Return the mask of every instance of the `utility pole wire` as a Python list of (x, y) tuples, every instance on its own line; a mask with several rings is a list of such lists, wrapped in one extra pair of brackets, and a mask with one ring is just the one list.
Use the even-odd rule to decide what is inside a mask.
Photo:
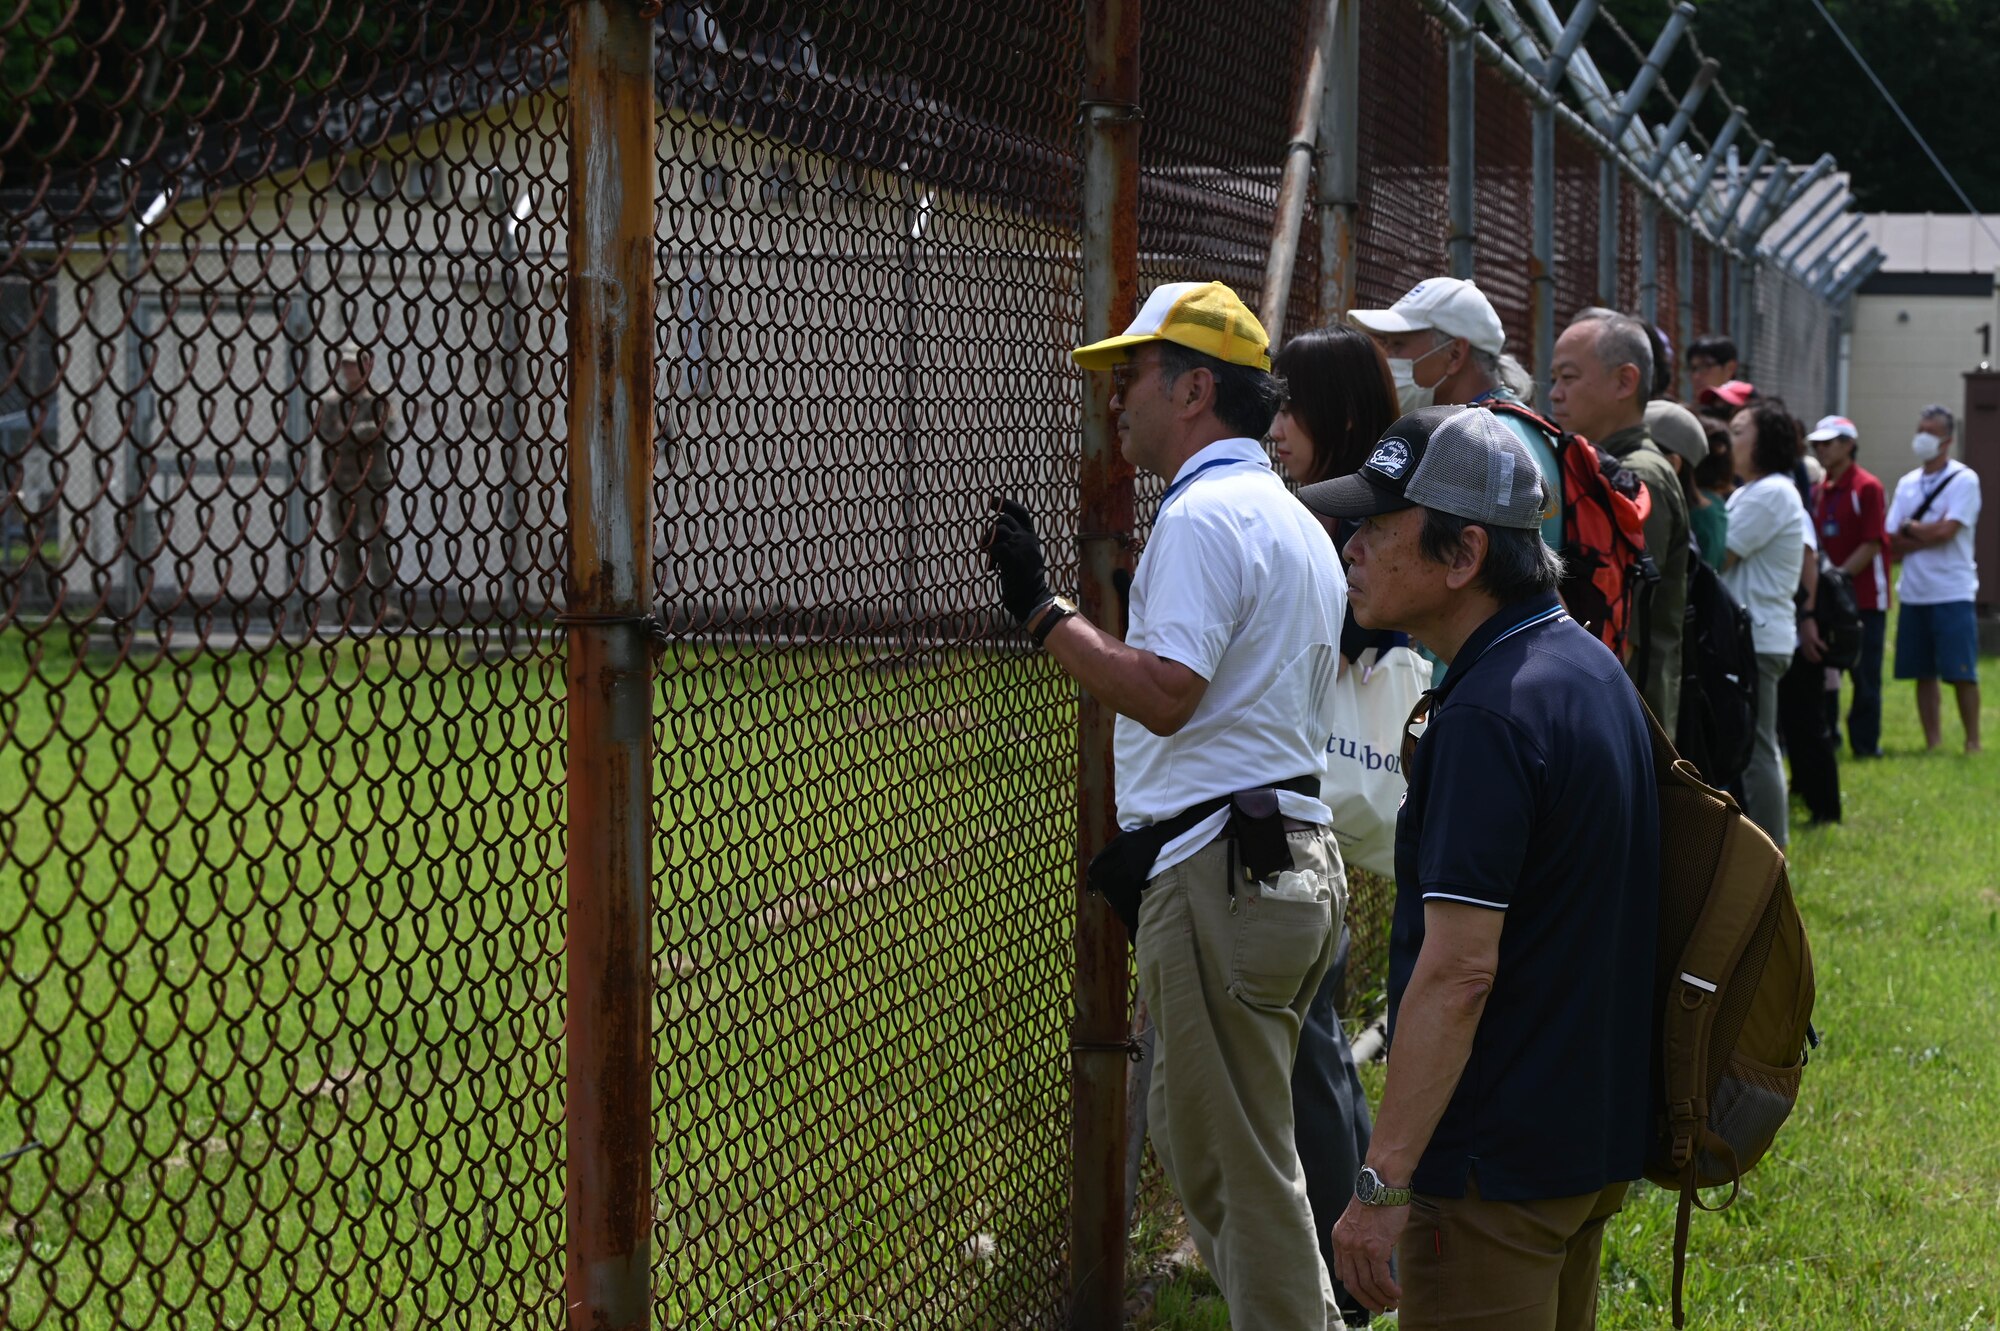
[(1928, 157), (1979, 226), (1996, 248), (2000, 250), (2000, 239), (1988, 224), (1984, 215), (1974, 205), (1958, 182), (1914, 125), (1889, 91), (1820, 0), (1811, 0), (1812, 5), (1838, 38)]

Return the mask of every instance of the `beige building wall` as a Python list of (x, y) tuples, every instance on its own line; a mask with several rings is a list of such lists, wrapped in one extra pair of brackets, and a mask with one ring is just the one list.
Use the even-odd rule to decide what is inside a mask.
[(1962, 416), (1964, 399), (1963, 374), (1977, 365), (1981, 354), (1980, 326), (1996, 319), (1994, 299), (1975, 297), (1880, 294), (1857, 297), (1848, 363), (1847, 415), (1854, 420), (1861, 436), (1860, 463), (1893, 487), (1895, 479), (1915, 465), (1906, 443), (1915, 430), (1918, 410), (1927, 403), (1940, 401)]
[[(230, 600), (292, 602), (326, 588), (332, 556), (323, 451), (311, 437), (312, 403), (327, 387), (337, 346), (350, 339), (376, 352), (373, 381), (395, 401), (400, 423), (388, 528), (402, 585), (466, 604), (560, 605), (564, 498), (566, 185), (560, 90), (437, 124), (371, 151), (179, 202), (148, 226), (129, 274), (117, 232), (79, 246), (60, 276), (68, 437), (86, 442), (61, 476), (71, 536), (115, 582), (135, 577), (154, 604), (188, 610)], [(984, 577), (974, 544), (996, 493), (1015, 494), (1059, 530), (1075, 509), (1081, 379), (1064, 352), (1080, 334), (1077, 243), (1057, 221), (669, 108), (660, 117), (657, 321), (661, 399), (654, 514), (657, 591), (669, 607), (717, 627), (783, 610), (874, 618), (971, 612), (963, 590)], [(1074, 548), (1057, 540), (1050, 560), (1066, 565)]]

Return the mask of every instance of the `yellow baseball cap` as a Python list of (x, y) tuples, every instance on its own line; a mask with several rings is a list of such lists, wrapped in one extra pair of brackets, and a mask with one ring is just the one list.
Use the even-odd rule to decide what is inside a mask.
[(1268, 333), (1232, 289), (1220, 282), (1162, 284), (1150, 294), (1136, 318), (1122, 334), (1072, 350), (1072, 360), (1085, 370), (1105, 370), (1127, 361), (1135, 347), (1154, 342), (1170, 341), (1230, 363), (1268, 371), (1271, 367)]

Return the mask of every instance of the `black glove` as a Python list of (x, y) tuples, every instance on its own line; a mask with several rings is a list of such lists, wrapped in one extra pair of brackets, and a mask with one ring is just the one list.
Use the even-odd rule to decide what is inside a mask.
[(1052, 594), (1047, 584), (1042, 553), (1031, 514), (1020, 504), (1010, 499), (995, 499), (996, 516), (981, 547), (987, 555), (988, 566), (1000, 575), (1002, 604), (1017, 621), (1025, 622), (1035, 609), (1049, 600)]

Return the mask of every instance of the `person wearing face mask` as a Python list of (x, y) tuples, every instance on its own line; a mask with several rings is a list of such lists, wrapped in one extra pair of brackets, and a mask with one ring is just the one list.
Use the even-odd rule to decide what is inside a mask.
[(1941, 679), (1954, 683), (1967, 754), (1980, 751), (1975, 602), (1979, 582), (1974, 557), (1974, 533), (1981, 506), (1980, 480), (1976, 472), (1948, 456), (1954, 433), (1954, 414), (1941, 404), (1924, 407), (1911, 447), (1919, 466), (1899, 479), (1885, 523), (1887, 544), (1903, 565), (1897, 592), (1901, 602), (1895, 660), (1895, 677), (1915, 681), (1918, 709), (1928, 751), (1941, 744)]
[[(1352, 310), (1350, 320), (1372, 334), (1386, 356), (1397, 389), (1399, 409), (1404, 414), (1432, 405), (1470, 405), (1523, 400), (1503, 382), (1505, 332), (1493, 305), (1472, 281), (1438, 276), (1419, 283), (1387, 309)], [(1540, 527), (1544, 541), (1555, 551), (1562, 547), (1561, 475), (1559, 463), (1547, 439), (1526, 422), (1503, 414), (1502, 420), (1534, 457), (1553, 501)]]

